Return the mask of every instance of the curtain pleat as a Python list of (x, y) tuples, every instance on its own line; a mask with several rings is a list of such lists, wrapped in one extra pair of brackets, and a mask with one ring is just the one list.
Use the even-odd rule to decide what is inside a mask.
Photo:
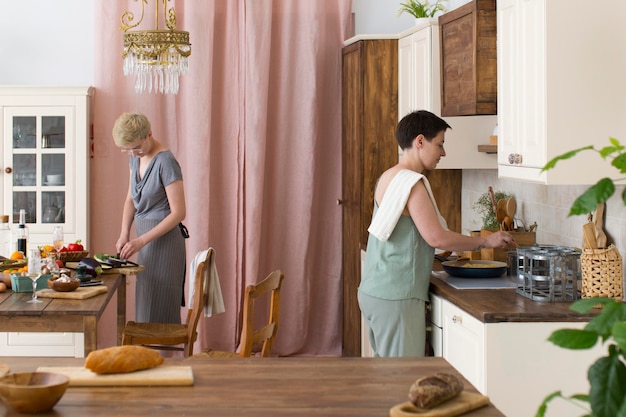
[[(92, 191), (107, 198), (92, 207), (92, 243), (97, 250), (111, 251), (119, 233), (122, 204), (128, 184), (128, 159), (114, 147), (110, 132), (114, 121), (123, 111), (142, 111), (152, 120), (154, 136), (167, 145), (177, 157), (183, 170), (187, 208), (186, 224), (192, 236), (187, 241), (187, 260), (210, 245), (216, 249), (216, 259), (227, 313), (201, 320), (196, 349), (235, 349), (239, 341), (242, 293), (247, 284), (257, 282), (274, 269), (281, 269), (285, 274), (281, 305), (281, 321), (273, 353), (280, 355), (341, 355), (341, 211), (335, 202), (341, 195), (341, 49), (350, 20), (351, 0), (321, 0), (315, 1), (273, 0), (181, 1), (169, 2), (176, 8), (178, 29), (190, 31), (192, 47), (189, 73), (181, 77), (179, 95), (173, 96), (134, 92), (134, 79), (123, 77), (121, 55), (122, 34), (118, 29), (120, 15), (126, 10), (138, 11), (138, 2), (130, 0), (95, 2), (96, 86)], [(135, 292), (129, 287), (129, 298)]]

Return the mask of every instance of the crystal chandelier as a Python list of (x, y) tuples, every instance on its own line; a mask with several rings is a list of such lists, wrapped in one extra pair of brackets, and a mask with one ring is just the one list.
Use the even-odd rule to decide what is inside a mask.
[[(140, 25), (144, 18), (144, 9), (149, 0), (134, 0), (141, 1), (141, 16), (137, 24), (131, 24), (134, 20), (134, 14), (126, 10), (121, 17), (121, 26), (118, 28), (124, 32), (123, 50), (122, 54), (124, 75), (135, 74), (135, 89), (138, 93), (146, 90), (168, 94), (177, 94), (179, 87), (179, 75), (188, 73), (188, 58), (191, 53), (191, 45), (189, 41), (189, 32), (176, 30), (176, 15), (173, 7), (167, 9), (167, 0), (155, 0), (155, 30), (131, 30)], [(159, 2), (162, 2), (162, 12), (164, 21), (168, 30), (159, 30)]]

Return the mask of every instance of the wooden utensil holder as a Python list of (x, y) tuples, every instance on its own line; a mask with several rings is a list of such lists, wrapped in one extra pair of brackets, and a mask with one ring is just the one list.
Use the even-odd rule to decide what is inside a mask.
[[(486, 260), (492, 260), (506, 262), (507, 260), (507, 252), (515, 250), (519, 247), (533, 246), (536, 242), (536, 233), (534, 232), (510, 231), (509, 233), (513, 236), (514, 240), (517, 245), (509, 245), (503, 248), (481, 248), (481, 259)], [(481, 237), (486, 237), (498, 230), (491, 230), (481, 229), (480, 234)]]

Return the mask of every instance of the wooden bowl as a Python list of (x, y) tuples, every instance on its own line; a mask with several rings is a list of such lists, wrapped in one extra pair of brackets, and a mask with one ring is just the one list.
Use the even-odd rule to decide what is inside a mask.
[(56, 275), (48, 279), (48, 286), (55, 291), (62, 292), (70, 292), (75, 290), (81, 285), (81, 280), (73, 277), (70, 277), (69, 281), (63, 281), (59, 280), (59, 276)]
[(64, 375), (54, 373), (40, 372), (23, 372), (21, 373), (11, 373), (0, 378), (0, 397), (4, 403), (17, 412), (24, 413), (36, 413), (45, 412), (51, 410), (54, 406), (62, 397), (69, 383), (69, 378)]

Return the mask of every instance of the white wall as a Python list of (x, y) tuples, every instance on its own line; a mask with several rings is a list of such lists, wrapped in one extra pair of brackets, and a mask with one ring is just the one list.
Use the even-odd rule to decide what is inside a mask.
[[(354, 14), (355, 31), (355, 35), (366, 34), (396, 34), (408, 29), (414, 25), (415, 19), (406, 13), (397, 17), (397, 12), (404, 0), (352, 0), (352, 10)], [(441, 3), (449, 9), (447, 10), (452, 10), (472, 0), (442, 0)], [(432, 5), (437, 0), (430, 0)]]
[(96, 0), (0, 0), (0, 54), (2, 61), (0, 68), (0, 85), (94, 85), (94, 5)]

